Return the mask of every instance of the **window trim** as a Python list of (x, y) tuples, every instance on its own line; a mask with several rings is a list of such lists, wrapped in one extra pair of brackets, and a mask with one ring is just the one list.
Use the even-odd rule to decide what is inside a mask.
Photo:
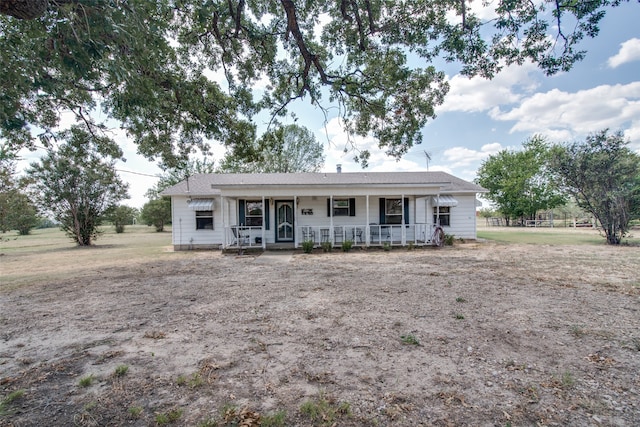
[(403, 208), (403, 202), (402, 198), (385, 198), (385, 223), (392, 225), (398, 225), (402, 224), (403, 216), (404, 215)]
[[(331, 217), (356, 216), (355, 208), (356, 208), (356, 198), (340, 197), (338, 198), (327, 198), (327, 217)], [(336, 203), (344, 203), (346, 202), (345, 206), (336, 207)], [(340, 210), (338, 214), (336, 211), (336, 208)]]
[[(262, 227), (264, 220), (264, 208), (262, 200), (250, 200), (246, 199), (244, 204), (245, 212), (245, 225), (248, 226)], [(252, 205), (259, 205), (260, 215), (251, 214), (250, 207)], [(255, 210), (255, 206), (253, 209)]]
[[(379, 220), (380, 224), (399, 225), (403, 224), (408, 227), (411, 223), (410, 210), (410, 201), (408, 197), (404, 197), (404, 199), (402, 203), (404, 204), (404, 210), (400, 217), (400, 222), (392, 222), (388, 221), (387, 216), (387, 200), (402, 200), (402, 197), (395, 197), (389, 198), (379, 197), (379, 214), (380, 218)], [(396, 217), (396, 214), (392, 214), (388, 217)], [(395, 220), (397, 221), (397, 217)]]
[[(213, 210), (195, 210), (195, 220), (196, 230), (214, 230), (214, 217)], [(210, 229), (206, 226), (210, 224)]]
[[(451, 226), (451, 206), (433, 206), (433, 221), (436, 225), (439, 217), (440, 222), (439, 226)], [(444, 217), (445, 221), (442, 221)]]
[(340, 216), (349, 216), (350, 208), (350, 199), (346, 198), (338, 198), (333, 200), (333, 217)]

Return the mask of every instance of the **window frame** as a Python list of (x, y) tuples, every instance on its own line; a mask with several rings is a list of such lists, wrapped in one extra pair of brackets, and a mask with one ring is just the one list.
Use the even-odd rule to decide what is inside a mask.
[(385, 223), (392, 225), (398, 225), (402, 224), (404, 214), (403, 209), (403, 202), (402, 198), (385, 198)]
[[(244, 225), (254, 227), (262, 227), (264, 222), (264, 208), (262, 200), (245, 200), (244, 204), (245, 212)], [(259, 207), (260, 215), (255, 214), (257, 204)]]
[(433, 206), (433, 220), (434, 224), (438, 224), (438, 217), (439, 219), (439, 226), (451, 226), (451, 206)]
[[(333, 217), (340, 216), (350, 216), (351, 208), (351, 198), (339, 198), (337, 199), (333, 199)], [(345, 204), (341, 206), (340, 204)]]
[[(213, 210), (195, 210), (195, 216), (196, 230), (214, 230), (214, 217)], [(209, 227), (206, 226), (209, 225)]]

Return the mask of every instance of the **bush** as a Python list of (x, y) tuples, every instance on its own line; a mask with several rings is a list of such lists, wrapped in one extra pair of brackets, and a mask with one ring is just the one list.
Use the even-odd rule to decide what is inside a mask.
[(351, 249), (353, 245), (353, 241), (349, 240), (345, 240), (344, 242), (343, 240), (341, 247), (343, 252), (349, 252)]
[(455, 235), (445, 234), (444, 239), (444, 245), (447, 246), (452, 246), (454, 243)]
[(323, 252), (331, 252), (332, 250), (332, 243), (330, 242), (322, 242), (321, 246), (323, 250)]
[(306, 240), (302, 242), (302, 246), (304, 253), (311, 253), (314, 247), (314, 242), (311, 240)]

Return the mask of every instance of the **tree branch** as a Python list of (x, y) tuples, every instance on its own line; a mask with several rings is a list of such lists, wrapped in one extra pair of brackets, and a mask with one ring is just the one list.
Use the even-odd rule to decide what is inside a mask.
[(292, 34), (295, 40), (299, 50), (305, 62), (305, 64), (302, 76), (304, 80), (300, 93), (301, 95), (305, 90), (310, 92), (309, 77), (309, 73), (312, 65), (314, 66), (320, 75), (321, 81), (325, 84), (330, 84), (330, 83), (323, 67), (320, 63), (318, 56), (310, 52), (300, 30), (297, 19), (295, 5), (292, 0), (281, 0), (281, 4), (282, 4), (287, 16), (287, 30), (286, 34)]

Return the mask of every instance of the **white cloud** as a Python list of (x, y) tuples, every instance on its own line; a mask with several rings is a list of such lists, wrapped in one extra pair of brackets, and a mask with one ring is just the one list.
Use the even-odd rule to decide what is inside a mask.
[(617, 54), (613, 56), (608, 59), (607, 63), (610, 68), (616, 68), (621, 65), (626, 63), (635, 61), (640, 60), (640, 38), (633, 38), (624, 42), (620, 44), (620, 49)]
[(639, 154), (640, 154), (640, 120), (636, 120), (632, 122), (630, 127), (624, 131), (624, 137), (630, 141), (630, 148)]
[(438, 113), (450, 111), (477, 112), (489, 110), (498, 105), (517, 103), (522, 97), (522, 92), (530, 93), (539, 85), (532, 76), (539, 70), (533, 65), (528, 63), (521, 66), (508, 66), (491, 80), (479, 77), (468, 78), (461, 75), (456, 75), (449, 79), (450, 89), (442, 106), (437, 108)]
[[(465, 3), (467, 15), (473, 14), (482, 21), (486, 22), (487, 21), (494, 19), (498, 16), (495, 10), (495, 5), (491, 4), (491, 2), (481, 1), (467, 1)], [(455, 11), (451, 10), (447, 12), (447, 20), (451, 23), (460, 23), (462, 18)]]
[(489, 156), (497, 153), (504, 148), (500, 143), (494, 142), (495, 143), (486, 144), (481, 147), (480, 150), (476, 150), (460, 146), (450, 148), (444, 151), (443, 155), (449, 167), (454, 169), (471, 165), (476, 164)]
[(492, 110), (490, 115), (493, 119), (503, 121), (516, 121), (515, 125), (511, 128), (511, 132), (519, 131), (533, 133), (539, 133), (564, 139), (569, 135), (579, 136), (606, 128), (616, 130), (625, 127), (640, 115), (640, 81), (627, 84), (609, 85), (603, 85), (573, 93), (563, 91), (556, 89), (543, 93), (538, 93), (522, 100), (519, 106), (507, 111), (496, 109)]

